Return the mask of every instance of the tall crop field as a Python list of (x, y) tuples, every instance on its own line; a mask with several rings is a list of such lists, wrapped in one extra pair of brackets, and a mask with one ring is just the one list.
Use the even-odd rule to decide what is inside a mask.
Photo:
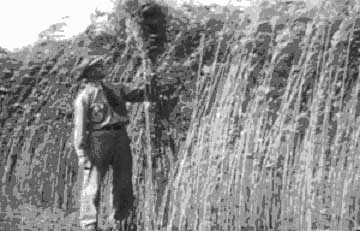
[(198, 75), (191, 125), (166, 192), (168, 197), (162, 199), (168, 213), (160, 218), (158, 224), (166, 230), (353, 230), (359, 221), (359, 123), (358, 119), (359, 111), (359, 21), (358, 3), (353, 2), (324, 4), (310, 7), (302, 3), (263, 3), (253, 8), (239, 18), (239, 24), (227, 23), (218, 37), (219, 44), (229, 30), (235, 32), (231, 39), (226, 41), (226, 55), (221, 61), (217, 58), (210, 64), (208, 76)]

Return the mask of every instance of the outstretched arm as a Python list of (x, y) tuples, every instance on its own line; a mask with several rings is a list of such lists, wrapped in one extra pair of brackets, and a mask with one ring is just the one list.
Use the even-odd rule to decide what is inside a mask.
[(131, 88), (127, 86), (123, 85), (122, 85), (121, 89), (121, 93), (125, 101), (132, 102), (143, 102), (145, 99), (145, 92), (144, 94), (145, 88), (143, 87)]
[(146, 97), (145, 92), (150, 93), (150, 86), (155, 84), (144, 84), (143, 86), (135, 88), (131, 88), (127, 86), (123, 85), (122, 84), (121, 93), (125, 101), (131, 102), (135, 102), (152, 101), (154, 97), (149, 94), (148, 97)]

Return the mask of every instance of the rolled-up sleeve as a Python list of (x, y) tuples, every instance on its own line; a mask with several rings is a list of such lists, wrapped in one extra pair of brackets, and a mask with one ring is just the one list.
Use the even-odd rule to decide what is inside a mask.
[(86, 114), (87, 108), (87, 104), (83, 96), (81, 94), (75, 99), (74, 104), (74, 147), (76, 152), (79, 157), (82, 157), (87, 146), (86, 139), (87, 141), (87, 129), (86, 131), (87, 121)]

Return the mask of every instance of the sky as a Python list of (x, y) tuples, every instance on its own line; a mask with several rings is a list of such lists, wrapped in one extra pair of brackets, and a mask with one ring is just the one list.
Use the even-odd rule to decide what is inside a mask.
[(85, 30), (90, 23), (90, 14), (94, 12), (96, 8), (105, 11), (111, 9), (111, 0), (5, 0), (1, 2), (0, 13), (0, 47), (12, 50), (15, 48), (19, 48), (34, 43), (38, 38), (38, 34), (42, 31), (46, 29), (52, 24), (60, 22), (65, 22), (68, 26), (65, 28), (64, 35), (68, 37), (78, 34)]
[[(94, 12), (97, 9), (106, 12), (110, 12), (113, 5), (112, 0), (3, 0), (0, 9), (0, 46), (11, 51), (31, 44), (38, 40), (38, 36), (40, 32), (46, 29), (52, 24), (60, 22), (64, 22), (68, 24), (64, 29), (63, 35), (67, 38), (83, 32), (90, 23), (90, 14)], [(209, 4), (211, 3), (226, 4), (229, 0), (197, 0), (197, 1)]]

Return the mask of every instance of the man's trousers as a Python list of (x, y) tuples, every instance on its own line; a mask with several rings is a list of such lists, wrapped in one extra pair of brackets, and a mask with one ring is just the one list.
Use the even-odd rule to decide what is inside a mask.
[[(127, 135), (125, 128), (119, 130), (93, 131), (89, 138), (89, 149), (86, 154), (88, 159), (87, 163), (81, 167), (83, 171), (80, 205), (80, 225), (83, 226), (90, 224), (95, 224), (98, 226), (115, 226), (115, 224), (122, 223), (126, 220), (133, 206), (132, 173), (132, 158), (130, 146), (130, 141)], [(108, 207), (107, 214), (102, 214), (105, 207)], [(111, 193), (105, 193), (104, 188), (108, 188)], [(104, 202), (109, 206), (103, 206), (104, 198), (109, 199)], [(110, 184), (109, 187), (103, 183)], [(103, 179), (108, 179), (105, 183)], [(110, 171), (113, 174), (109, 175)]]

